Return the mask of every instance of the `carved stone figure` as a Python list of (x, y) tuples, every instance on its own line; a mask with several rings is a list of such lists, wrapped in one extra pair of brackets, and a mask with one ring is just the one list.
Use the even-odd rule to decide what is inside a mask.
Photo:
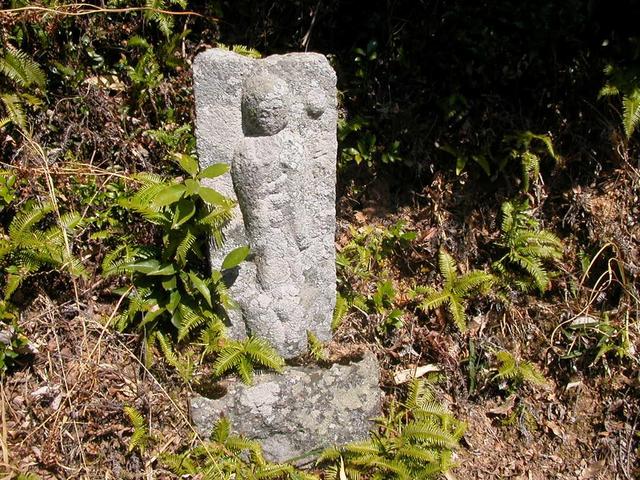
[(294, 357), (307, 350), (307, 331), (312, 331), (324, 342), (331, 337), (330, 323), (335, 302), (335, 175), (337, 148), (335, 74), (325, 58), (318, 54), (290, 54), (255, 60), (224, 50), (213, 49), (198, 55), (194, 65), (198, 148), (202, 169), (213, 163), (229, 163), (232, 174), (211, 180), (209, 186), (238, 201), (239, 211), (225, 232), (226, 240), (222, 249), (212, 248), (211, 259), (214, 268), (218, 267), (226, 254), (235, 247), (248, 243), (252, 253), (228, 278), (232, 295), (239, 305), (239, 310), (230, 312), (230, 335), (238, 337), (253, 335), (268, 339), (284, 357)]

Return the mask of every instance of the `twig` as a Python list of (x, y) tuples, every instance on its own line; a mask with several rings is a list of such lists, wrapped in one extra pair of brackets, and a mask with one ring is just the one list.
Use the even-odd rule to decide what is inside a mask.
[(32, 11), (64, 16), (82, 16), (102, 13), (106, 14), (117, 13), (129, 13), (141, 11), (147, 11), (155, 13), (178, 16), (195, 16), (217, 21), (220, 20), (216, 17), (210, 17), (191, 11), (172, 11), (149, 7), (105, 8), (90, 4), (82, 3), (73, 3), (75, 4), (62, 5), (57, 8), (52, 8), (40, 6), (29, 6), (14, 8), (0, 10), (0, 15), (5, 14), (15, 14)]

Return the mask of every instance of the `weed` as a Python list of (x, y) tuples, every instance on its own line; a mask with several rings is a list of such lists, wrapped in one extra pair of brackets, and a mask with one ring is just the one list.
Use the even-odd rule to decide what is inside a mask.
[(4, 375), (7, 370), (14, 366), (19, 357), (27, 352), (29, 342), (26, 336), (24, 336), (17, 322), (17, 316), (14, 308), (5, 301), (0, 301), (0, 378)]
[(242, 341), (232, 340), (225, 341), (213, 366), (215, 375), (219, 376), (230, 370), (235, 370), (240, 376), (243, 381), (248, 384), (252, 383), (255, 366), (263, 366), (281, 372), (284, 366), (284, 361), (278, 354), (265, 340), (253, 337)]
[(608, 81), (599, 92), (598, 98), (612, 96), (620, 96), (622, 100), (622, 107), (621, 118), (623, 129), (628, 140), (631, 137), (640, 122), (640, 70), (636, 67), (617, 67), (609, 64), (604, 71), (605, 75), (608, 77)]
[(465, 429), (465, 425), (454, 417), (449, 410), (436, 401), (433, 391), (425, 381), (415, 380), (411, 383), (407, 400), (403, 403), (393, 402), (386, 417), (375, 419), (379, 427), (378, 432), (373, 432), (369, 440), (349, 444), (341, 448), (332, 448), (325, 451), (320, 457), (320, 462), (332, 462), (333, 466), (328, 469), (327, 479), (356, 478), (392, 479), (437, 478), (452, 467), (452, 451), (458, 448), (458, 443)]
[(130, 453), (137, 449), (142, 456), (153, 439), (153, 437), (149, 434), (149, 430), (141, 413), (133, 407), (129, 406), (124, 406), (124, 412), (127, 416), (133, 428), (133, 432), (129, 442), (128, 449)]
[[(496, 244), (507, 251), (500, 259), (493, 263), (493, 267), (503, 278), (508, 283), (512, 283), (519, 289), (526, 292), (536, 287), (541, 293), (549, 288), (550, 276), (544, 265), (545, 262), (552, 262), (561, 258), (563, 246), (561, 241), (552, 232), (540, 228), (539, 223), (529, 212), (529, 205), (527, 200), (519, 202), (514, 200), (503, 203), (502, 207), (501, 240)], [(509, 265), (515, 265), (528, 276), (510, 274)]]
[(459, 277), (454, 259), (446, 251), (441, 250), (439, 254), (439, 269), (444, 280), (442, 290), (437, 290), (429, 286), (415, 288), (411, 296), (426, 296), (419, 305), (420, 309), (426, 312), (439, 308), (445, 304), (458, 328), (463, 332), (466, 328), (466, 299), (472, 291), (478, 290), (482, 293), (487, 293), (494, 282), (494, 277), (486, 272), (473, 270)]
[(500, 351), (495, 354), (498, 362), (497, 372), (495, 378), (501, 380), (509, 391), (513, 391), (525, 384), (537, 386), (545, 385), (547, 382), (540, 370), (531, 362), (516, 359), (509, 351)]

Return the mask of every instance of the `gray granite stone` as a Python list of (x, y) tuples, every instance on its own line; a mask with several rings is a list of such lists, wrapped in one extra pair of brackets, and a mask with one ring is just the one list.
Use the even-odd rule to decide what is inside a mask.
[(307, 350), (307, 331), (311, 329), (323, 342), (331, 338), (330, 326), (336, 291), (335, 252), (335, 178), (337, 147), (336, 76), (323, 55), (298, 53), (272, 56), (257, 61), (225, 50), (213, 49), (199, 54), (194, 63), (194, 86), (196, 101), (196, 132), (201, 168), (220, 162), (231, 165), (231, 174), (210, 180), (209, 186), (238, 201), (239, 207), (234, 219), (225, 231), (225, 244), (220, 248), (211, 248), (212, 268), (218, 268), (227, 253), (238, 246), (249, 244), (252, 252), (249, 259), (228, 275), (231, 296), (239, 303), (239, 310), (229, 312), (229, 334), (237, 338), (255, 335), (267, 339), (284, 357), (291, 358)]
[(379, 377), (379, 367), (373, 354), (366, 354), (361, 361), (347, 365), (334, 364), (330, 369), (319, 368), (288, 367), (283, 374), (262, 374), (257, 376), (253, 386), (247, 386), (233, 379), (228, 386), (226, 395), (218, 399), (209, 399), (199, 396), (191, 400), (191, 414), (196, 430), (206, 438), (210, 435), (213, 426), (222, 414), (230, 419), (234, 430), (252, 439), (260, 441), (268, 459), (278, 462), (289, 460), (334, 445), (338, 445), (367, 438), (372, 425), (371, 419), (380, 414), (382, 392), (378, 387)]

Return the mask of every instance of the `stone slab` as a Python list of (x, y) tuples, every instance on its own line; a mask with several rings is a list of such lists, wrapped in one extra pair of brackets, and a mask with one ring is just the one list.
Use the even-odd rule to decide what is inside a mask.
[(236, 380), (231, 380), (224, 398), (210, 399), (200, 396), (193, 398), (190, 405), (191, 416), (197, 431), (208, 438), (215, 424), (222, 414), (231, 420), (232, 427), (236, 432), (261, 442), (267, 459), (277, 462), (291, 460), (333, 445), (339, 445), (368, 438), (368, 434), (373, 425), (371, 420), (380, 414), (382, 393), (379, 387), (379, 366), (373, 354), (367, 353), (361, 361), (347, 365), (335, 364), (329, 368), (288, 367), (283, 374), (261, 374), (256, 376), (254, 385), (248, 386)]

